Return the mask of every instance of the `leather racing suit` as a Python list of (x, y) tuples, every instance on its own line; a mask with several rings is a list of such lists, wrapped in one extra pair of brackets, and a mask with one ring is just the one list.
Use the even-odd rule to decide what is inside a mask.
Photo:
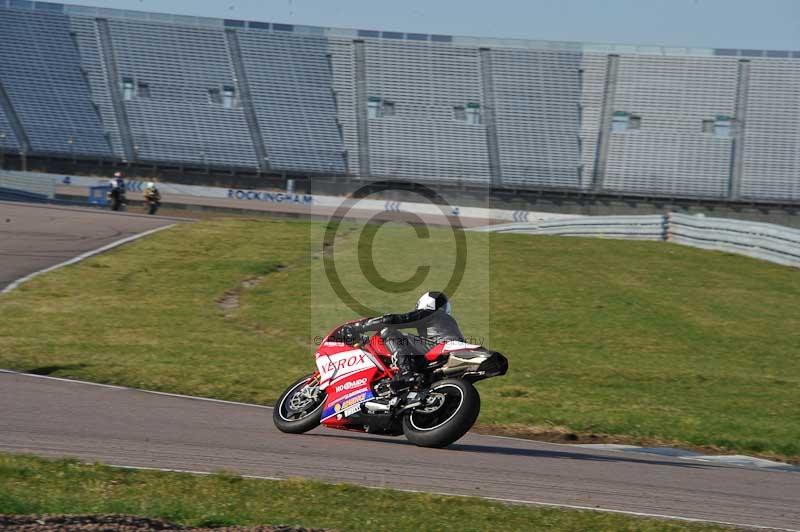
[[(422, 356), (430, 349), (429, 343), (436, 344), (449, 341), (463, 341), (463, 336), (455, 319), (446, 312), (443, 307), (435, 310), (421, 309), (402, 314), (388, 314), (360, 321), (352, 324), (353, 330), (357, 335), (367, 331), (380, 331), (380, 335), (386, 346), (392, 354), (400, 371), (398, 377), (409, 378), (415, 374), (418, 370), (415, 357)], [(418, 336), (401, 333), (398, 329), (409, 329), (416, 328)]]
[(145, 190), (143, 195), (146, 201), (150, 201), (161, 202), (161, 195), (156, 187), (150, 187)]

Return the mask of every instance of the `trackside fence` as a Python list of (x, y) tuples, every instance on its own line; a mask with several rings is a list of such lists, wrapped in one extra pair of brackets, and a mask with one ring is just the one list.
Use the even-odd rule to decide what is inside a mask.
[(9, 189), (44, 196), (50, 199), (55, 198), (56, 182), (52, 175), (48, 174), (41, 174), (29, 172), (21, 172), (0, 170), (0, 188)]
[[(548, 235), (598, 237), (672, 242), (695, 247), (744, 255), (784, 265), (800, 267), (800, 230), (774, 224), (673, 213), (662, 215), (602, 216), (573, 216), (558, 214), (473, 208), (460, 209), (460, 216), (477, 218), (525, 220), (534, 215), (538, 220), (491, 225), (471, 230), (489, 232), (506, 232)], [(230, 198), (242, 200), (288, 202), (322, 206), (339, 206), (344, 198), (321, 196), (238, 190), (162, 183), (159, 188), (168, 193), (215, 198)], [(86, 186), (105, 184), (105, 179), (18, 172), (0, 170), (0, 189), (15, 190), (54, 198), (57, 184), (68, 184)], [(370, 207), (380, 210), (394, 210), (421, 214), (441, 212), (438, 206), (405, 202), (387, 202), (375, 199)], [(129, 189), (141, 189), (142, 182), (128, 181)]]
[(673, 213), (662, 215), (626, 216), (596, 216), (522, 223), (502, 224), (478, 228), (476, 231), (521, 233), (542, 235), (583, 236), (672, 242), (689, 246), (738, 254), (788, 266), (800, 267), (800, 230), (772, 224), (719, 218), (713, 218)]

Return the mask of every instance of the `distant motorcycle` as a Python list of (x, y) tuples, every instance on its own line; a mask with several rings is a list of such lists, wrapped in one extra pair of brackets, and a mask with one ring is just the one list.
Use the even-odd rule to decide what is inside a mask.
[(148, 197), (145, 199), (147, 212), (150, 215), (155, 215), (158, 209), (160, 208), (161, 204), (160, 200), (152, 197)]
[(144, 192), (144, 196), (147, 213), (150, 215), (155, 215), (161, 204), (161, 194), (153, 182), (148, 182)]
[(118, 211), (125, 210), (125, 206), (127, 202), (126, 193), (124, 189), (117, 187), (119, 188), (112, 188), (109, 192), (109, 198), (112, 211)]
[(480, 380), (505, 374), (509, 365), (505, 356), (476, 345), (452, 341), (431, 346), (425, 356), (419, 385), (396, 394), (390, 384), (397, 369), (391, 365), (391, 354), (378, 334), (360, 337), (356, 343), (344, 341), (350, 337), (346, 324), (335, 329), (324, 339), (315, 355), (317, 371), (298, 380), (281, 395), (273, 411), (273, 421), (281, 432), (300, 434), (309, 431), (321, 424), (332, 428), (396, 436), (403, 435), (414, 444), (425, 447), (446, 447), (467, 433), (477, 419), (480, 409), (480, 396), (472, 383)]

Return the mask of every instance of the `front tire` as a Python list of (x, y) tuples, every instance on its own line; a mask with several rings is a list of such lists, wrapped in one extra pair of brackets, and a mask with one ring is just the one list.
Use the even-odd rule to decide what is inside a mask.
[(476, 421), (480, 411), (480, 397), (474, 386), (469, 382), (459, 379), (447, 379), (434, 383), (431, 387), (429, 397), (433, 402), (427, 407), (423, 406), (414, 410), (403, 419), (403, 431), (407, 439), (418, 446), (440, 448), (450, 445), (466, 434)]
[(281, 432), (295, 434), (305, 433), (319, 426), (326, 396), (325, 392), (319, 390), (319, 379), (313, 375), (307, 375), (294, 383), (280, 396), (273, 410), (273, 421), (275, 425)]

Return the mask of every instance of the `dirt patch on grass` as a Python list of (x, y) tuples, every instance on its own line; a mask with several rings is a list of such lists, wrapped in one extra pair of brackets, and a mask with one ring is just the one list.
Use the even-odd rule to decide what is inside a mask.
[[(267, 278), (269, 274), (243, 280), (237, 287), (227, 291), (216, 301), (217, 305), (223, 312), (226, 318), (233, 317), (240, 307), (240, 301), (241, 295), (245, 290), (249, 290), (254, 288)], [(278, 265), (275, 269), (275, 271), (270, 273), (280, 272), (286, 269), (286, 265)]]
[(741, 452), (710, 445), (699, 446), (677, 441), (654, 438), (604, 434), (605, 433), (584, 433), (573, 431), (565, 427), (553, 426), (531, 426), (519, 424), (478, 424), (471, 430), (480, 434), (521, 438), (552, 443), (571, 444), (608, 444), (631, 445), (646, 447), (668, 447), (677, 448), (709, 455), (722, 455), (743, 454), (754, 457), (783, 462), (796, 465), (800, 465), (800, 457), (791, 457), (777, 454)]
[(240, 306), (240, 297), (243, 290), (250, 289), (258, 285), (263, 280), (265, 276), (261, 276), (244, 280), (236, 288), (226, 291), (221, 298), (217, 299), (217, 305), (224, 313), (226, 317), (231, 317), (237, 312)]
[(231, 290), (224, 293), (222, 297), (217, 300), (218, 307), (222, 310), (226, 317), (231, 317), (239, 308), (240, 291), (237, 289)]
[(19, 515), (12, 515), (8, 516), (0, 515), (0, 529), (6, 530), (38, 532), (65, 531), (83, 531), (135, 532), (148, 530), (173, 531), (186, 531), (199, 532), (203, 531), (232, 532), (244, 531), (263, 532), (324, 532), (326, 529), (312, 529), (299, 527), (278, 525), (274, 526), (228, 526), (197, 528), (187, 527), (174, 523), (165, 520), (123, 515), (47, 515), (43, 516)]

